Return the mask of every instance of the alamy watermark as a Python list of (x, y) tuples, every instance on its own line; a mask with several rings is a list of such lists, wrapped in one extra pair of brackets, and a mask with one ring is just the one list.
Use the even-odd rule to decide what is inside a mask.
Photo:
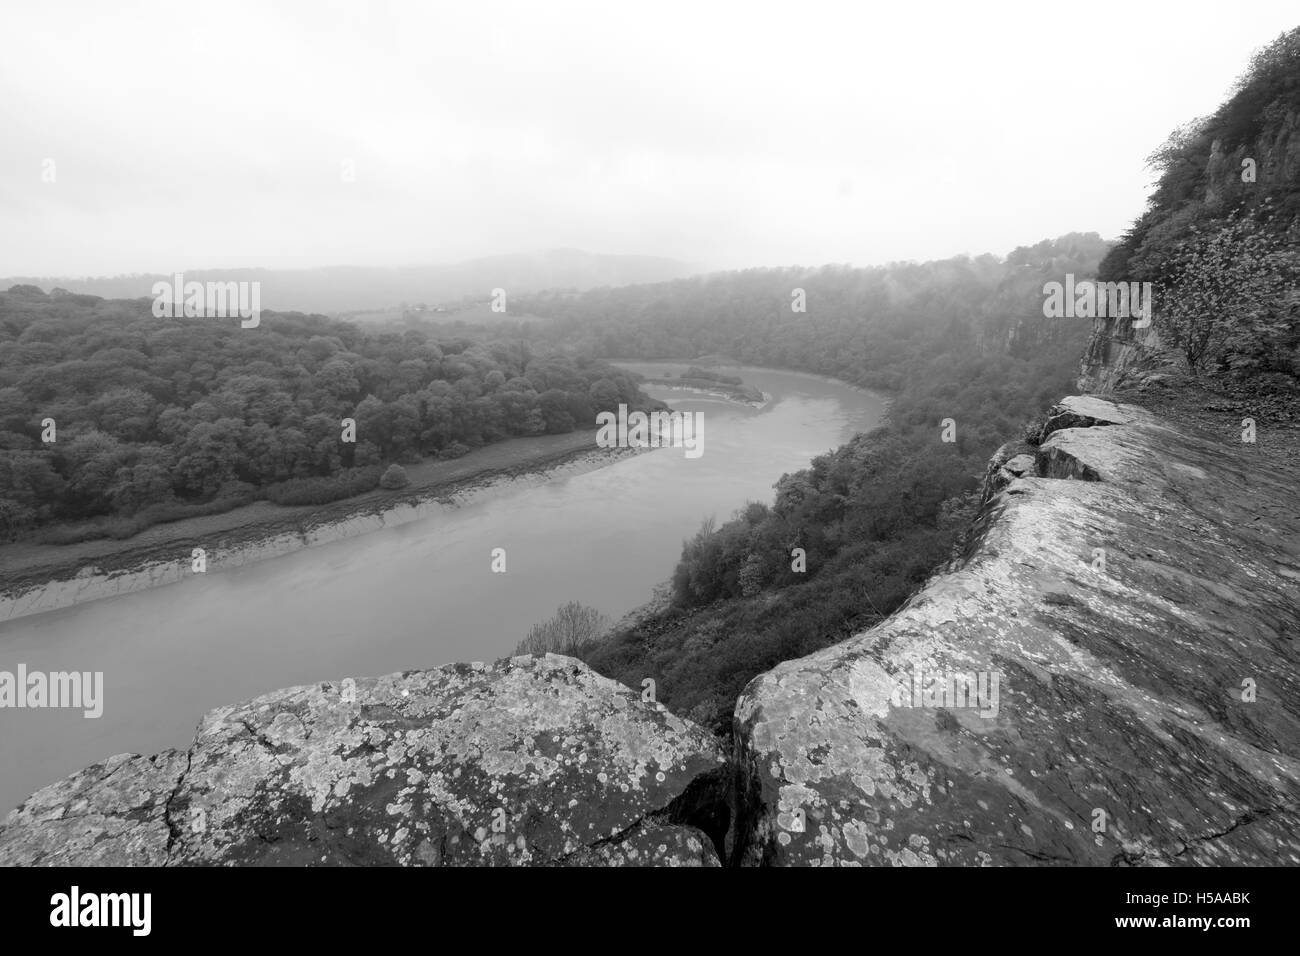
[(73, 885), (68, 893), (56, 893), (51, 898), (50, 926), (61, 928), (92, 927), (123, 927), (132, 929), (133, 935), (139, 937), (150, 935), (152, 893), (134, 893), (81, 892), (79, 886)]
[(189, 317), (210, 318), (241, 317), (241, 328), (256, 328), (260, 323), (260, 281), (194, 282), (186, 282), (183, 273), (175, 273), (171, 281), (163, 280), (154, 283), (151, 291), (155, 298), (152, 311), (155, 318), (172, 318)]
[(998, 672), (957, 673), (915, 670), (899, 676), (889, 701), (893, 707), (919, 708), (978, 709), (980, 717), (995, 718), (999, 712), (999, 688), (1002, 674)]
[(598, 426), (597, 445), (602, 448), (650, 447), (655, 448), (672, 446), (685, 448), (685, 458), (698, 459), (703, 453), (703, 412), (656, 411), (648, 414), (640, 411), (628, 412), (627, 404), (619, 404), (617, 417), (613, 412), (605, 411), (598, 413), (596, 420)]
[(85, 719), (101, 718), (103, 711), (103, 672), (28, 672), (26, 665), (19, 663), (16, 673), (0, 670), (0, 709), (10, 708), (17, 709), (66, 708), (83, 710)]
[(1085, 318), (1134, 318), (1133, 328), (1145, 328), (1150, 326), (1153, 316), (1153, 288), (1151, 282), (1097, 282), (1088, 280), (1076, 282), (1073, 274), (1067, 274), (1064, 283), (1049, 280), (1043, 287), (1044, 300), (1043, 315), (1048, 318), (1080, 317)]

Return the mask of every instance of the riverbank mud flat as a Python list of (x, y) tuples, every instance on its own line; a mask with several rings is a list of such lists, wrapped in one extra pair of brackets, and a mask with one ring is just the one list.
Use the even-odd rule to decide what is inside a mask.
[(377, 490), (326, 505), (283, 506), (261, 501), (221, 514), (191, 518), (155, 526), (125, 540), (100, 539), (69, 545), (19, 543), (0, 547), (0, 622), (177, 581), (194, 573), (194, 549), (203, 549), (206, 573), (242, 566), (309, 547), (413, 521), (503, 493), (507, 489), (587, 472), (606, 466), (639, 450), (597, 447), (590, 431), (514, 439), (481, 448), (458, 459), (405, 466), (411, 484), (397, 491)]
[(671, 390), (677, 392), (685, 392), (723, 400), (761, 410), (771, 399), (771, 395), (751, 386), (730, 386), (698, 380), (666, 379), (647, 379), (642, 385)]

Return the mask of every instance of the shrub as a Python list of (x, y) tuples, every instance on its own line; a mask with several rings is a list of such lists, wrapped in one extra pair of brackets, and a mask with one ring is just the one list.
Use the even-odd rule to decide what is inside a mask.
[(379, 470), (376, 466), (346, 470), (333, 476), (292, 479), (269, 486), (265, 490), (266, 498), (274, 503), (284, 505), (324, 504), (374, 490), (380, 479)]
[(1295, 345), (1296, 327), (1287, 302), (1300, 272), (1300, 259), (1294, 251), (1295, 235), (1281, 237), (1269, 233), (1251, 219), (1235, 219), (1206, 225), (1176, 249), (1174, 263), (1163, 286), (1157, 324), (1163, 337), (1181, 352), (1193, 376), (1220, 357), (1240, 372), (1270, 371), (1274, 353)]
[(516, 655), (554, 653), (573, 657), (586, 645), (597, 640), (609, 629), (608, 619), (596, 609), (583, 606), (577, 602), (568, 602), (559, 608), (555, 616), (543, 623), (533, 625), (526, 636), (516, 647)]
[(410, 482), (405, 470), (399, 465), (395, 463), (389, 466), (380, 479), (379, 486), (386, 490), (397, 490), (408, 486)]
[(35, 514), (31, 509), (16, 501), (0, 497), (0, 540), (11, 540), (16, 538), (35, 522)]
[(1046, 423), (1046, 416), (1037, 416), (1026, 421), (1021, 427), (1021, 437), (1023, 442), (1028, 445), (1036, 447), (1040, 444), (1043, 429)]

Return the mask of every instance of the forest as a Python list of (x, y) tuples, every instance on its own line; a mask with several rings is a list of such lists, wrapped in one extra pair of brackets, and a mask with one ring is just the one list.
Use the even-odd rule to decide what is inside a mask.
[(771, 268), (715, 273), (663, 283), (600, 289), (579, 294), (563, 290), (516, 298), (512, 307), (550, 320), (517, 324), (512, 331), (530, 342), (557, 344), (602, 358), (691, 360), (704, 355), (722, 355), (741, 363), (822, 373), (865, 387), (892, 392), (901, 388), (908, 375), (905, 360), (937, 349), (1030, 355), (1050, 341), (1081, 351), (1091, 329), (1087, 323), (1043, 323), (1042, 284), (1071, 272), (1081, 277), (1109, 247), (1096, 233), (1074, 234), (1017, 249), (1004, 258), (991, 255), (863, 268), (840, 266)]
[[(80, 523), (74, 530), (48, 540), (65, 541), (71, 536), (128, 536), (154, 523), (229, 509), (261, 498), (288, 505), (321, 503), (374, 489), (388, 464), (462, 455), (470, 449), (507, 438), (594, 428), (595, 414), (625, 404), (645, 411), (663, 406), (641, 393), (634, 376), (586, 357), (559, 354), (518, 341), (436, 338), (437, 330), (373, 331), (345, 322), (294, 313), (265, 313), (257, 330), (207, 319), (157, 319), (148, 299), (114, 300), (16, 285), (0, 295), (0, 541), (36, 535), (58, 523)], [(345, 440), (344, 419), (355, 422), (354, 441)]]

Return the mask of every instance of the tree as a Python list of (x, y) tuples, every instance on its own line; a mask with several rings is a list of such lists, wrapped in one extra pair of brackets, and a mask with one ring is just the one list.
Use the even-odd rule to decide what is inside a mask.
[(576, 424), (574, 419), (567, 409), (568, 394), (559, 388), (551, 388), (541, 393), (539, 397), (539, 408), (543, 418), (546, 431), (550, 433), (565, 433), (573, 430)]
[(1156, 325), (1168, 343), (1182, 352), (1190, 371), (1196, 376), (1207, 361), (1223, 357), (1227, 343), (1235, 340), (1235, 349), (1256, 352), (1254, 342), (1282, 332), (1279, 323), (1285, 325), (1286, 299), (1300, 274), (1296, 255), (1283, 238), (1269, 233), (1251, 219), (1234, 219), (1215, 227), (1201, 228), (1179, 248), (1167, 280), (1163, 282), (1156, 310)]
[(333, 359), (324, 364), (314, 377), (318, 387), (328, 395), (336, 399), (353, 400), (359, 391), (360, 387), (352, 368), (347, 362), (337, 359)]
[(608, 619), (597, 610), (572, 601), (561, 606), (553, 617), (545, 622), (533, 625), (525, 638), (517, 646), (515, 655), (555, 653), (574, 657), (585, 645), (598, 639), (605, 634), (609, 626)]
[(36, 520), (33, 510), (15, 501), (5, 498), (0, 498), (0, 541), (13, 539), (28, 528)]
[(159, 404), (148, 394), (136, 388), (116, 388), (108, 391), (90, 403), (88, 410), (99, 429), (122, 440), (136, 442), (144, 441), (148, 438)]
[(592, 403), (597, 411), (617, 411), (617, 407), (620, 402), (620, 394), (617, 385), (608, 378), (602, 378), (590, 385), (589, 394)]
[(394, 463), (390, 465), (380, 478), (380, 487), (386, 490), (398, 490), (409, 485), (409, 479), (404, 469), (398, 464)]
[(108, 494), (114, 509), (120, 513), (131, 514), (147, 506), (170, 501), (174, 498), (171, 474), (174, 463), (168, 450), (155, 446), (144, 446), (133, 464), (118, 469), (108, 489)]

